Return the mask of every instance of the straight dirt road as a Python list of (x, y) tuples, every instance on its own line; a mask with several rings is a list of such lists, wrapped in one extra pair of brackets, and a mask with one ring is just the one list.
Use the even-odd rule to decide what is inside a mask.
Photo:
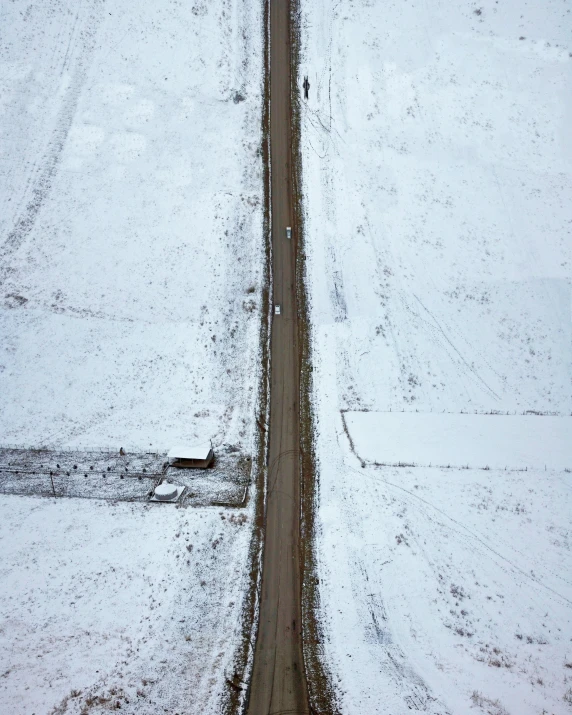
[(268, 486), (264, 554), (259, 622), (248, 711), (250, 715), (295, 715), (309, 712), (302, 653), (301, 627), (299, 435), (299, 373), (297, 309), (295, 286), (295, 262), (296, 236), (288, 241), (285, 228), (292, 225), (292, 200), (290, 175), (291, 145), (290, 66), (290, 3), (286, 0), (270, 0), (270, 88), (271, 194), (274, 302), (281, 305), (281, 315), (273, 315), (271, 347), (271, 384)]

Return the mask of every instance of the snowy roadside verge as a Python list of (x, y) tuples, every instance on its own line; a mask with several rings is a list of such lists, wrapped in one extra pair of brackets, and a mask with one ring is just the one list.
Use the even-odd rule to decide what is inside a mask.
[(302, 142), (302, 115), (297, 82), (299, 78), (302, 47), (301, 4), (299, 0), (291, 0), (290, 7), (291, 52), (290, 57), (291, 66), (292, 162), (290, 175), (293, 197), (293, 223), (295, 228), (296, 250), (296, 284), (298, 319), (298, 341), (300, 372), (300, 454), (299, 459), (301, 494), (301, 534), (302, 588), (301, 599), (303, 630), (303, 656), (310, 706), (318, 712), (336, 713), (335, 695), (329, 666), (326, 662), (323, 645), (324, 633), (320, 610), (321, 609), (317, 557), (317, 512), (319, 489), (319, 474), (317, 468), (315, 446), (315, 415), (312, 403), (313, 381), (312, 328), (310, 318), (310, 294), (307, 283), (307, 243), (304, 201), (304, 188)]

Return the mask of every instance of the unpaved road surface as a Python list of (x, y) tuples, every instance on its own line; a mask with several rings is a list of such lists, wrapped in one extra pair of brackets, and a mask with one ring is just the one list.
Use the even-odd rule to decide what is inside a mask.
[(290, 3), (285, 0), (270, 0), (271, 72), (270, 86), (271, 100), (270, 123), (272, 177), (271, 186), (274, 302), (281, 305), (281, 316), (273, 315), (271, 362), (270, 432), (268, 486), (264, 556), (259, 623), (249, 703), (249, 715), (274, 715), (308, 713), (307, 689), (303, 666), (301, 632), (300, 536), (299, 431), (299, 377), (297, 311), (295, 288), (295, 256), (296, 236), (286, 239), (286, 227), (292, 224), (292, 204), (290, 174), (290, 58), (289, 21)]

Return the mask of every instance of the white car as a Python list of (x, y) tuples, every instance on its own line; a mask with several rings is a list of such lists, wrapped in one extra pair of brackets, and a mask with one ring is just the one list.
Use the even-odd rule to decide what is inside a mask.
[(286, 227), (286, 235), (287, 239), (291, 239), (292, 237), (292, 231), (291, 227)]
[(275, 315), (280, 315), (281, 313), (281, 308), (280, 304), (275, 304), (275, 308), (274, 311)]

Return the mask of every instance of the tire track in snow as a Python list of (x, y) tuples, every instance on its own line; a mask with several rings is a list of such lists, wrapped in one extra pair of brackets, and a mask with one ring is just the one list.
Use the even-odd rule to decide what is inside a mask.
[[(442, 702), (432, 695), (431, 690), (420, 675), (410, 663), (406, 655), (395, 640), (390, 629), (381, 593), (364, 593), (362, 589), (369, 581), (366, 563), (361, 557), (364, 551), (349, 547), (348, 551), (350, 568), (355, 567), (360, 572), (361, 578), (352, 580), (353, 601), (356, 605), (356, 611), (366, 634), (370, 634), (369, 641), (372, 647), (372, 657), (386, 679), (387, 685), (393, 685), (393, 697), (401, 700), (410, 710), (431, 713), (435, 715), (451, 715)], [(357, 528), (356, 538), (359, 543), (363, 543), (365, 538), (355, 520), (355, 515), (360, 512), (354, 502), (354, 492), (343, 487), (343, 498), (338, 504), (344, 515), (344, 519), (347, 524), (352, 524)], [(362, 477), (362, 473), (354, 470)]]
[[(407, 494), (411, 499), (408, 501), (415, 502), (413, 501), (421, 502), (437, 512), (457, 526), (459, 530), (453, 528), (444, 524), (441, 525), (448, 528), (466, 539), (468, 537), (480, 543), (484, 549), (495, 555), (496, 557), (505, 562), (515, 571), (557, 597), (567, 605), (572, 606), (572, 600), (561, 594), (557, 591), (544, 583), (537, 577), (526, 571), (519, 566), (513, 561), (496, 550), (486, 542), (485, 538), (477, 532), (473, 531), (438, 507), (416, 494), (399, 485), (392, 482), (382, 477), (379, 481), (395, 489)], [(365, 478), (377, 482), (372, 475), (360, 471), (346, 464), (346, 468), (351, 470), (359, 474), (361, 478)], [(562, 580), (568, 585), (572, 585), (572, 582), (568, 581), (561, 576), (542, 566), (547, 572)], [(424, 510), (422, 510), (426, 517), (431, 519)], [(525, 555), (515, 549), (521, 556)]]
[[(34, 168), (29, 178), (26, 193), (30, 195), (23, 209), (17, 217), (13, 226), (0, 249), (0, 259), (4, 259), (19, 249), (33, 229), (41, 209), (49, 194), (58, 168), (69, 131), (73, 122), (82, 88), (86, 78), (92, 53), (94, 49), (98, 26), (101, 20), (101, 15), (98, 11), (99, 7), (103, 8), (103, 1), (97, 0), (84, 20), (82, 29), (77, 30), (77, 17), (71, 32), (70, 41), (62, 67), (62, 74), (67, 66), (73, 61), (68, 56), (71, 47), (75, 47), (78, 41), (74, 42), (73, 38), (76, 32), (83, 43), (74, 65), (75, 69), (61, 105), (56, 122), (56, 127), (41, 159)], [(0, 285), (10, 272), (5, 265), (0, 272)]]
[(464, 364), (468, 372), (473, 374), (488, 393), (497, 400), (500, 400), (500, 396), (491, 388), (479, 374), (472, 365), (470, 365), (459, 350), (451, 340), (446, 333), (435, 316), (426, 307), (421, 301), (415, 293), (413, 296), (431, 318), (434, 325), (442, 335), (444, 339), (450, 346), (458, 356), (463, 364)]

